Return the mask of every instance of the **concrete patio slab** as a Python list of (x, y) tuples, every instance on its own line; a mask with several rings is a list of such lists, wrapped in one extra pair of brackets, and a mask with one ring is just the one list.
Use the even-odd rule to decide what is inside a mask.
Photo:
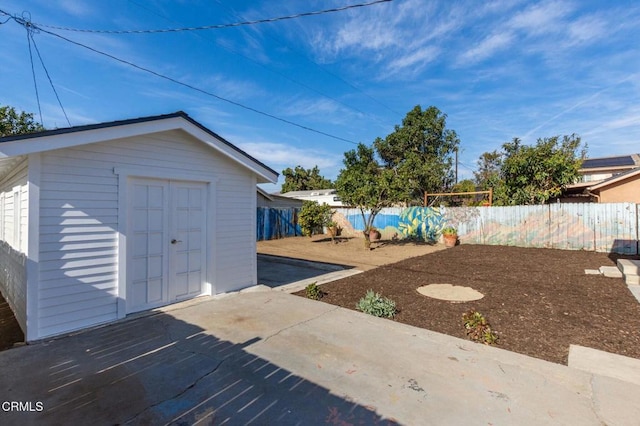
[(271, 255), (257, 254), (258, 284), (265, 285), (274, 288), (306, 280), (317, 281), (319, 277), (330, 273), (348, 271), (354, 269), (349, 266), (303, 260)]
[(622, 273), (626, 276), (629, 275), (633, 275), (637, 276), (640, 275), (640, 260), (624, 259), (617, 259), (617, 266)]
[(612, 278), (622, 278), (623, 276), (622, 272), (619, 270), (617, 266), (602, 266), (598, 269), (605, 277)]
[(640, 359), (631, 358), (594, 349), (577, 345), (571, 345), (568, 360), (568, 366), (600, 375), (626, 381), (640, 386)]
[(629, 290), (636, 299), (639, 303), (640, 301), (640, 285), (627, 285)]
[(629, 286), (635, 286), (640, 285), (640, 276), (636, 275), (625, 275), (625, 283)]
[(203, 298), (156, 311), (148, 315), (70, 336), (0, 352), (0, 392), (6, 400), (41, 403), (42, 411), (0, 411), (1, 424), (222, 424), (402, 424), (413, 425), (506, 424), (530, 425), (549, 424), (634, 424), (640, 416), (640, 385), (535, 359), (496, 348), (478, 344), (277, 291), (240, 292), (223, 298)]

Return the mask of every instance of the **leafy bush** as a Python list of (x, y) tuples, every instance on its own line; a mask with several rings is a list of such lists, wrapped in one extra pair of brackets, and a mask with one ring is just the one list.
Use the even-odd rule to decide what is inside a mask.
[(316, 282), (309, 284), (305, 289), (307, 299), (308, 298), (314, 300), (320, 300), (324, 295), (324, 293), (317, 284)]
[(442, 229), (442, 234), (445, 235), (457, 235), (457, 231), (456, 228), (451, 226), (448, 226)]
[(330, 206), (326, 204), (321, 205), (315, 201), (304, 201), (304, 202), (298, 217), (298, 222), (304, 234), (310, 236), (314, 234), (312, 233), (322, 232), (322, 228), (328, 224), (331, 221), (332, 211)]
[(482, 314), (471, 309), (462, 316), (466, 333), (470, 339), (479, 342), (489, 345), (496, 343), (498, 339), (497, 334), (492, 330), (490, 325)]
[(365, 296), (359, 300), (356, 306), (357, 309), (365, 313), (378, 317), (393, 318), (397, 311), (395, 302), (390, 299), (381, 296), (380, 294), (373, 292), (373, 290), (368, 290)]

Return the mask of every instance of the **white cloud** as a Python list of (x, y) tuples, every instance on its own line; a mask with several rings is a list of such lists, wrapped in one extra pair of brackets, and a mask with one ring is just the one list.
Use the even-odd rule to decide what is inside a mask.
[(525, 10), (517, 14), (510, 20), (509, 25), (512, 28), (522, 30), (529, 34), (546, 34), (559, 31), (562, 27), (563, 18), (567, 16), (573, 9), (569, 3), (561, 1), (548, 1), (530, 6)]
[(331, 99), (323, 98), (318, 99), (314, 98), (296, 98), (284, 102), (279, 114), (291, 117), (304, 117), (308, 120), (325, 124), (342, 125), (346, 124), (364, 116), (364, 114), (341, 104)]
[(265, 90), (253, 82), (244, 80), (237, 80), (229, 78), (222, 74), (211, 74), (204, 78), (201, 75), (197, 77), (197, 82), (196, 86), (204, 88), (220, 96), (228, 98), (232, 100), (245, 99), (251, 99), (257, 96), (263, 96), (266, 92)]
[(398, 69), (402, 70), (411, 67), (413, 70), (413, 74), (415, 74), (422, 70), (426, 65), (438, 57), (440, 50), (438, 47), (432, 46), (427, 46), (408, 53), (407, 55), (401, 56), (391, 61), (388, 67), (391, 72), (394, 70)]
[(93, 9), (90, 5), (91, 3), (84, 2), (80, 2), (76, 0), (60, 0), (56, 2), (56, 6), (61, 10), (65, 12), (70, 15), (81, 18), (93, 15), (94, 13)]
[(569, 45), (581, 44), (598, 39), (606, 33), (608, 24), (602, 18), (593, 16), (588, 16), (579, 19), (576, 21), (569, 24), (567, 29), (568, 37), (566, 44)]
[(477, 45), (464, 52), (459, 58), (457, 63), (466, 65), (476, 63), (494, 55), (498, 51), (504, 50), (514, 42), (514, 35), (508, 32), (503, 32), (490, 35)]
[(289, 167), (293, 168), (297, 165), (307, 168), (312, 168), (317, 165), (324, 176), (335, 170), (340, 166), (342, 159), (342, 154), (337, 154), (317, 149), (304, 149), (285, 144), (268, 142), (236, 142), (235, 144), (250, 155), (275, 169), (279, 172), (283, 169)]
[(380, 64), (384, 69), (383, 76), (408, 71), (413, 75), (437, 57), (442, 43), (450, 34), (461, 28), (463, 12), (457, 7), (439, 8), (437, 4), (427, 4), (419, 0), (407, 0), (400, 3), (379, 5), (348, 14), (346, 19), (337, 19), (333, 26), (310, 29), (309, 43), (319, 62), (330, 62), (339, 57), (353, 57)]

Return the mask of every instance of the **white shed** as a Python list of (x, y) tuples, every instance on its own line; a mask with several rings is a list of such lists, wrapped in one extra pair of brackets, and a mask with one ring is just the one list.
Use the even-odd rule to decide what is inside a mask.
[(146, 310), (199, 296), (232, 291), (257, 284), (256, 235), (256, 183), (276, 183), (277, 173), (181, 112), (171, 114), (61, 129), (0, 139), (0, 290), (14, 312), (27, 340), (31, 341), (119, 319), (131, 313)]

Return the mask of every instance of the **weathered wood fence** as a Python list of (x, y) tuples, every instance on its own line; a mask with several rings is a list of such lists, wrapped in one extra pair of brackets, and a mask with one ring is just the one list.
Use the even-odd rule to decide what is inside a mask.
[[(632, 203), (594, 203), (560, 204), (500, 207), (450, 207), (428, 208), (419, 207), (382, 209), (373, 224), (382, 232), (383, 238), (416, 238), (437, 239), (442, 228), (449, 225), (457, 227), (461, 243), (551, 248), (632, 254), (640, 254), (640, 205)], [(263, 240), (302, 235), (297, 219), (298, 211), (294, 208), (270, 208), (258, 207), (257, 212), (257, 240)], [(347, 234), (357, 234), (364, 226), (359, 210), (351, 208), (337, 208), (334, 218)]]
[[(457, 228), (462, 243), (551, 248), (632, 254), (639, 254), (640, 226), (639, 205), (632, 203), (612, 203), (600, 204), (594, 203), (560, 204), (500, 207), (451, 207), (427, 208), (419, 207), (382, 209), (373, 224), (382, 232), (383, 238), (436, 238), (444, 226), (453, 226)], [(334, 218), (347, 233), (363, 229), (363, 222), (358, 209), (337, 209)]]

